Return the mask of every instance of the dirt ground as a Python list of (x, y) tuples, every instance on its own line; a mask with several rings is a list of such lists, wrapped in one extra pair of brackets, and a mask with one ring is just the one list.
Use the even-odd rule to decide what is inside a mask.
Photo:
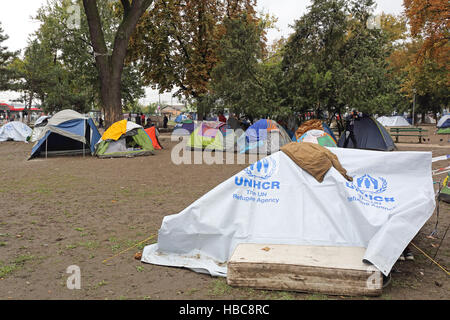
[[(356, 297), (340, 297), (279, 291), (271, 291), (229, 287), (223, 278), (217, 278), (183, 269), (144, 264), (134, 258), (135, 253), (140, 252), (144, 246), (157, 241), (155, 237), (126, 252), (122, 251), (157, 233), (164, 216), (177, 213), (220, 183), (243, 169), (247, 165), (174, 165), (171, 160), (171, 149), (175, 145), (167, 135), (160, 140), (165, 147), (153, 156), (128, 159), (99, 159), (91, 157), (59, 157), (26, 161), (33, 145), (16, 142), (0, 142), (0, 299), (99, 299), (204, 300), (253, 299), (287, 300), (358, 299), (429, 299), (438, 300), (450, 298), (450, 284), (448, 275), (413, 247), (415, 261), (398, 262), (393, 269), (391, 284), (383, 290), (382, 296), (376, 298)], [(434, 229), (437, 220), (436, 211), (412, 243), (433, 257), (450, 221), (450, 205), (441, 201), (437, 238), (428, 237)], [(416, 138), (400, 137), (399, 150), (432, 151), (434, 157), (450, 153), (450, 136), (436, 136), (434, 127), (430, 126), (428, 139), (419, 145)], [(65, 286), (69, 275), (65, 270), (72, 265), (80, 266), (81, 273), (81, 290), (70, 290)], [(446, 235), (435, 260), (443, 267), (450, 270), (450, 234)], [(434, 163), (433, 168), (449, 166), (448, 160)], [(435, 182), (446, 176), (434, 176)]]

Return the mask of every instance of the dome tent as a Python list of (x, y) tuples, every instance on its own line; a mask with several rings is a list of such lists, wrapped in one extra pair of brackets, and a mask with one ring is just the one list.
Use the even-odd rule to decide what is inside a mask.
[(153, 155), (154, 147), (151, 139), (148, 134), (144, 131), (143, 127), (133, 122), (130, 122), (126, 120), (122, 120), (112, 124), (105, 132), (95, 147), (95, 155), (102, 158), (131, 157)]
[[(226, 151), (226, 147), (227, 125), (221, 122), (217, 121), (202, 121), (198, 126), (191, 134), (187, 142), (187, 148), (193, 150), (207, 150)], [(229, 148), (234, 146), (233, 143)]]
[(2, 142), (10, 140), (14, 141), (27, 142), (27, 139), (30, 137), (32, 133), (32, 129), (30, 128), (25, 124), (19, 121), (12, 121), (0, 127), (0, 142)]
[(317, 130), (313, 129), (308, 131), (299, 138), (298, 137), (297, 142), (309, 142), (321, 145), (321, 146), (332, 147), (337, 147), (335, 140), (327, 133), (321, 130)]
[[(356, 148), (359, 149), (375, 150), (386, 151), (392, 151), (396, 149), (395, 144), (391, 137), (384, 127), (375, 119), (367, 115), (363, 115), (362, 117), (358, 118), (354, 121), (354, 128), (353, 130), (357, 145)], [(338, 142), (338, 147), (343, 147), (346, 139), (346, 132), (344, 131), (341, 136)], [(348, 143), (347, 148), (355, 148), (351, 139), (350, 138)]]
[(306, 121), (299, 126), (295, 133), (295, 138), (294, 136), (293, 141), (297, 141), (300, 137), (308, 131), (313, 129), (317, 130), (321, 130), (323, 131), (332, 137), (336, 144), (337, 140), (333, 132), (327, 124), (323, 120), (317, 119), (312, 119), (307, 121)]
[(72, 110), (67, 109), (59, 112), (54, 115), (48, 120), (47, 124), (39, 135), (30, 155), (30, 159), (42, 155), (72, 155), (89, 153), (93, 154), (95, 150), (95, 145), (100, 138), (100, 134), (92, 119)]
[(163, 148), (158, 138), (159, 133), (156, 127), (154, 126), (152, 126), (143, 130), (147, 133), (151, 140), (154, 148), (155, 150), (159, 150), (163, 149)]
[(265, 119), (261, 119), (249, 127), (237, 140), (238, 153), (249, 153), (270, 154), (279, 151), (280, 148), (286, 144), (292, 142), (290, 137), (283, 127), (273, 120)]
[(185, 119), (187, 120), (183, 120), (175, 126), (173, 131), (173, 135), (176, 135), (183, 136), (192, 134), (196, 127), (196, 125), (194, 121), (190, 119)]
[(450, 115), (446, 115), (442, 117), (440, 117), (442, 118), (438, 121), (437, 126), (438, 129), (437, 134), (450, 134)]
[(377, 121), (384, 126), (391, 127), (402, 127), (411, 126), (410, 124), (404, 117), (400, 116), (392, 116), (390, 117), (384, 116), (377, 118)]

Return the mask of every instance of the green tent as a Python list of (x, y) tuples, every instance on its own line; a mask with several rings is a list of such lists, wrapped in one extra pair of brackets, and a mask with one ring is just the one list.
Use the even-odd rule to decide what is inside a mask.
[(113, 124), (108, 130), (106, 130), (102, 137), (96, 145), (95, 155), (101, 158), (130, 157), (153, 155), (154, 148), (151, 139), (148, 134), (144, 131), (143, 127), (132, 122), (123, 120)]
[(446, 128), (440, 128), (437, 132), (437, 134), (450, 134), (450, 127)]
[(226, 130), (226, 126), (222, 123), (218, 122), (216, 123), (212, 123), (203, 122), (191, 134), (187, 143), (187, 147), (191, 149), (198, 150), (217, 150), (224, 151), (224, 136), (222, 132), (222, 128)]

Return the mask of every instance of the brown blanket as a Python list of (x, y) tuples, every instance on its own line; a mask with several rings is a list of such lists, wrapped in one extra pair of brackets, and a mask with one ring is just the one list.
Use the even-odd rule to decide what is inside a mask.
[(317, 181), (322, 182), (325, 175), (332, 166), (341, 173), (348, 181), (352, 181), (352, 177), (347, 175), (347, 171), (343, 168), (338, 159), (337, 156), (324, 147), (317, 144), (303, 142), (299, 143), (293, 142), (282, 147), (281, 150), (286, 154), (299, 166), (310, 174), (315, 177)]

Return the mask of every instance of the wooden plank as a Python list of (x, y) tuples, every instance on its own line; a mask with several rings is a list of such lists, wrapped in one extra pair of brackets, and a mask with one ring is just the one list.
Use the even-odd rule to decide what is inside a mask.
[(382, 293), (382, 273), (362, 261), (366, 248), (282, 245), (246, 244), (238, 245), (228, 263), (227, 283), (232, 286), (239, 286), (275, 290), (288, 290), (304, 292), (312, 292), (335, 295), (363, 295), (376, 296)]

